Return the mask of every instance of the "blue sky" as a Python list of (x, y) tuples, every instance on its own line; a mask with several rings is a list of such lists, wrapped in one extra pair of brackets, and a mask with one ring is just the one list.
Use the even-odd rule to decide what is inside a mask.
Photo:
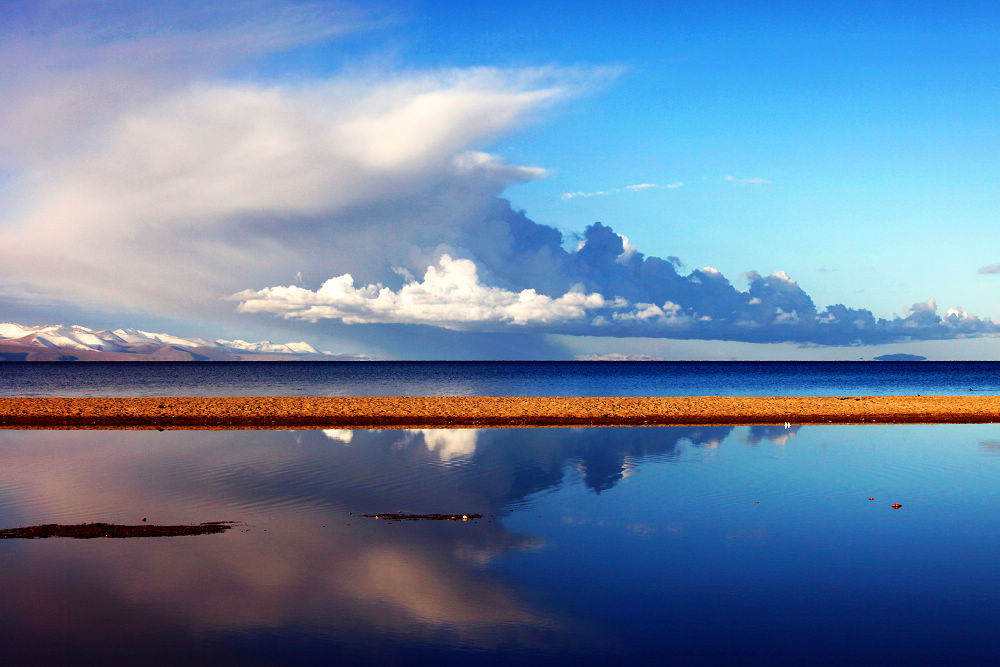
[[(994, 358), (999, 274), (980, 270), (1000, 263), (994, 240), (999, 186), (1000, 18), (988, 3), (647, 3), (621, 8), (602, 3), (260, 3), (3, 2), (3, 67), (18, 74), (0, 86), (7, 103), (0, 139), (0, 243), (16, 256), (0, 258), (0, 315), (11, 320), (168, 328), (189, 335), (307, 339), (325, 348), (392, 358), (645, 354), (675, 358), (855, 358), (901, 349), (937, 358)], [(641, 257), (672, 258), (679, 283), (652, 270)], [(715, 292), (702, 267), (718, 270), (732, 287)], [(331, 292), (325, 281), (346, 274), (354, 281)], [(862, 325), (863, 310), (886, 324)]]

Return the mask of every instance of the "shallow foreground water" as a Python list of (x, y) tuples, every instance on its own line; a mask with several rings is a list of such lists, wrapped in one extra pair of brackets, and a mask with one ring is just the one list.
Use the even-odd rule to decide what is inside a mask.
[[(870, 426), (251, 432), (0, 431), (0, 529), (65, 526), (105, 522), (92, 534), (124, 537), (23, 539), (24, 532), (0, 532), (1, 655), (12, 663), (146, 663), (277, 664), (349, 661), (408, 664), (546, 662), (605, 664), (612, 660), (700, 663), (931, 663), (988, 660), (1000, 647), (1000, 425)], [(153, 537), (177, 526), (199, 534)], [(205, 522), (233, 522), (220, 530), (199, 530)], [(416, 516), (436, 513), (459, 518), (438, 520)]]

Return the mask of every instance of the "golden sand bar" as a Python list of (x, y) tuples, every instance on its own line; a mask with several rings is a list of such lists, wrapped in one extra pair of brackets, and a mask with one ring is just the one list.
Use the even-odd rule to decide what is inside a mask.
[(270, 397), (72, 398), (0, 398), (0, 428), (173, 429), (396, 428), (439, 427), (607, 426), (741, 424), (979, 423), (1000, 421), (1000, 396), (747, 397), (700, 397)]

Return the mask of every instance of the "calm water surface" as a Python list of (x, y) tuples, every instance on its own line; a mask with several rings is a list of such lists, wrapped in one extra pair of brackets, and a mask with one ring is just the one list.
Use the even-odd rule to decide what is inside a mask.
[[(235, 521), (226, 533), (179, 537), (0, 539), (1, 655), (12, 664), (105, 664), (111, 661), (214, 664), (365, 663), (542, 663), (605, 664), (611, 661), (767, 664), (815, 663), (924, 664), (992, 661), (1000, 645), (1000, 425), (691, 428), (241, 432), (153, 431), (0, 431), (0, 528), (96, 522), (153, 526)], [(481, 513), (480, 520), (387, 522), (361, 514), (396, 513)]]
[(710, 395), (756, 396), (925, 394), (936, 395), (1000, 394), (1000, 362), (232, 362), (52, 363), (30, 362), (26, 363), (0, 363), (0, 396), (365, 396), (388, 395), (423, 396), (471, 395), (514, 396), (665, 396)]

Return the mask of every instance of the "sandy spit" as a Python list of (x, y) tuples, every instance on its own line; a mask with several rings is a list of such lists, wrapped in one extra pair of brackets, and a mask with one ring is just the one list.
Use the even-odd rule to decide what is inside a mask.
[(386, 428), (449, 427), (573, 426), (578, 425), (609, 426), (738, 424), (979, 423), (1000, 421), (1000, 396), (757, 397), (702, 397), (238, 397), (216, 398), (190, 397), (141, 398), (0, 398), (0, 428), (183, 429)]

